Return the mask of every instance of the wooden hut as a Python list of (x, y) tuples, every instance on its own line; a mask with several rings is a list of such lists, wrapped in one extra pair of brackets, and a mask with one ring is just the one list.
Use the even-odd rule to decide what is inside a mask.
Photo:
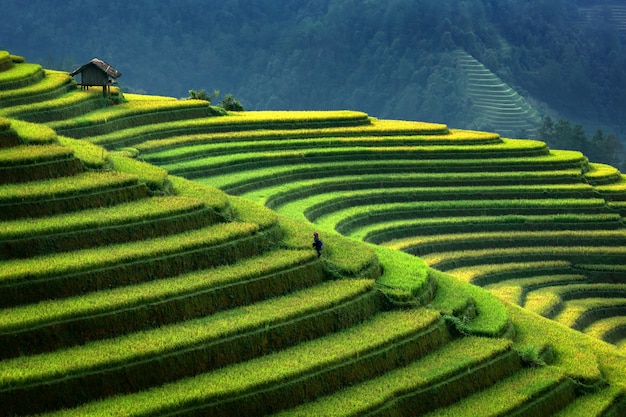
[(120, 77), (121, 73), (107, 63), (98, 58), (93, 58), (92, 60), (71, 72), (70, 75), (73, 77), (80, 73), (81, 75), (81, 80), (79, 84), (82, 88), (88, 88), (91, 86), (101, 86), (103, 90), (103, 95), (108, 96), (110, 92), (110, 86), (116, 82), (116, 78)]

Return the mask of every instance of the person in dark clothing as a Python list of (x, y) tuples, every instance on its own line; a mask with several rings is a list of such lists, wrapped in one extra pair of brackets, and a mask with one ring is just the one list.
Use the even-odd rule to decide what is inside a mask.
[(322, 256), (321, 255), (321, 251), (323, 243), (322, 242), (319, 238), (319, 236), (318, 232), (314, 232), (313, 236), (314, 236), (312, 247), (316, 250), (318, 257)]

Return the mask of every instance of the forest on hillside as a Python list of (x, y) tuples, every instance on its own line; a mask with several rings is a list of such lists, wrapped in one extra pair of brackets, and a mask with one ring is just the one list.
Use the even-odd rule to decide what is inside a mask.
[[(112, 64), (124, 74), (119, 80), (124, 90), (185, 97), (190, 89), (231, 93), (248, 109), (358, 109), (377, 117), (445, 122), (452, 127), (486, 129), (467, 94), (463, 75), (450, 52), (458, 48), (466, 51), (532, 103), (544, 115), (582, 125), (590, 137), (598, 129), (626, 140), (626, 30), (607, 7), (621, 4), (610, 0), (309, 0), (248, 0), (106, 1), (87, 0), (60, 3), (43, 0), (0, 0), (3, 23), (0, 27), (0, 48), (26, 56), (26, 60), (69, 71), (96, 56)], [(592, 19), (584, 11), (593, 8)]]

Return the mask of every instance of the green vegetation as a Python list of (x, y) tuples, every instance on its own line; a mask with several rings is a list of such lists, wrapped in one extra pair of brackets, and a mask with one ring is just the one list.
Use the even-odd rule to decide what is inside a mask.
[(57, 137), (55, 131), (45, 126), (38, 124), (25, 122), (18, 120), (11, 120), (11, 127), (16, 130), (23, 143), (35, 145), (44, 144), (56, 143)]
[[(511, 343), (503, 339), (496, 340), (473, 337), (468, 337), (448, 344), (440, 349), (436, 350), (426, 357), (408, 366), (363, 383), (345, 389), (317, 401), (275, 415), (280, 417), (321, 415), (328, 416), (343, 416), (363, 414), (374, 409), (379, 413), (387, 411), (396, 407), (409, 409), (415, 414), (436, 407), (438, 401), (445, 402), (445, 397), (454, 397), (464, 390), (480, 388), (478, 381), (452, 381), (450, 376), (458, 374), (461, 369), (487, 368), (489, 362), (496, 362), (497, 358), (510, 350)], [(443, 381), (450, 387), (447, 394), (434, 392)], [(406, 401), (406, 397), (418, 397), (411, 402)], [(500, 368), (506, 368), (500, 364)]]
[[(96, 369), (114, 368), (121, 364), (129, 366), (134, 362), (141, 362), (141, 367), (151, 367), (176, 346), (184, 355), (185, 348), (198, 348), (200, 344), (209, 345), (214, 341), (258, 329), (276, 325), (287, 318), (291, 319), (299, 315), (310, 314), (341, 303), (341, 300), (351, 298), (364, 293), (371, 288), (371, 280), (352, 280), (346, 283), (332, 282), (307, 290), (276, 298), (237, 310), (233, 310), (176, 325), (167, 326), (114, 339), (110, 339), (52, 353), (6, 360), (0, 363), (0, 373), (3, 377), (0, 392), (5, 393), (10, 389), (67, 378), (77, 379), (76, 375), (92, 372)], [(430, 320), (437, 316), (431, 313)], [(145, 368), (144, 374), (150, 369)]]
[[(320, 392), (338, 383), (332, 379), (332, 365), (349, 359), (352, 373), (348, 380), (358, 380), (360, 375), (367, 374), (362, 369), (371, 369), (372, 363), (387, 364), (402, 360), (400, 353), (388, 349), (380, 350), (388, 342), (395, 339), (398, 345), (404, 344), (419, 345), (419, 330), (436, 323), (438, 316), (421, 310), (415, 310), (410, 312), (393, 312), (380, 315), (370, 321), (340, 333), (299, 345), (291, 349), (269, 355), (241, 364), (237, 364), (194, 378), (182, 380), (177, 383), (123, 398), (116, 398), (74, 410), (75, 415), (110, 415), (111, 411), (146, 415), (166, 412), (170, 410), (212, 410), (204, 412), (215, 412), (220, 410), (220, 400), (233, 397), (236, 393), (249, 394), (266, 387), (273, 387), (271, 398), (286, 403), (299, 401), (298, 397), (286, 394), (292, 391), (289, 382), (299, 378), (311, 379), (307, 389)], [(256, 401), (248, 401), (237, 405), (241, 407), (263, 408), (263, 404)], [(231, 413), (242, 412), (231, 409)], [(253, 415), (259, 411), (250, 411)]]
[(62, 136), (58, 136), (57, 139), (61, 145), (71, 148), (75, 156), (81, 160), (88, 168), (95, 169), (104, 169), (110, 162), (109, 153), (103, 148), (86, 141), (78, 140)]
[(35, 219), (31, 218), (1, 222), (0, 241), (24, 238), (33, 235), (74, 232), (82, 229), (101, 228), (109, 227), (114, 225), (142, 221), (148, 221), (152, 218), (158, 218), (165, 213), (174, 215), (198, 209), (204, 207), (203, 201), (193, 199), (177, 197), (161, 197), (152, 199), (145, 199), (120, 205), (113, 208), (105, 207), (71, 213), (66, 213), (56, 216), (49, 216)]
[[(10, 184), (0, 188), (0, 204), (6, 204), (14, 202), (22, 202), (49, 198), (51, 199), (74, 195), (81, 193), (92, 193), (96, 190), (101, 190), (105, 187), (121, 187), (127, 185), (137, 183), (137, 176), (126, 174), (115, 171), (105, 173), (95, 172), (87, 172), (76, 177), (34, 182), (25, 184)], [(69, 150), (64, 150), (65, 154)]]
[[(41, 78), (24, 78), (22, 87), (6, 80), (0, 88), (24, 99), (18, 92), (47, 84), (33, 98), (32, 114), (18, 100), (2, 109), (13, 118), (0, 118), (0, 340), (0, 409), (10, 415), (274, 415), (339, 415), (408, 413), (418, 415), (497, 415), (504, 412), (549, 415), (569, 411), (578, 416), (587, 404), (595, 417), (618, 412), (626, 405), (626, 364), (620, 349), (626, 289), (619, 282), (624, 272), (623, 175), (613, 166), (589, 162), (581, 152), (552, 150), (542, 141), (506, 139), (496, 134), (452, 129), (440, 124), (374, 119), (358, 111), (233, 111), (217, 113), (205, 102), (128, 94), (126, 103), (97, 108), (82, 105), (75, 84), (55, 88), (44, 71)], [(15, 62), (0, 54), (0, 72), (24, 65)], [(324, 243), (319, 258), (311, 243), (315, 231)], [(14, 118), (32, 119), (47, 120), (39, 125)]]
[(120, 171), (137, 175), (142, 181), (146, 183), (151, 190), (155, 191), (162, 190), (165, 185), (167, 175), (167, 171), (163, 169), (129, 157), (123, 153), (112, 153), (110, 155), (114, 168)]
[[(623, 40), (624, 28), (623, 5), (614, 0), (551, 1), (547, 0), (498, 2), (477, 0), (462, 5), (429, 0), (376, 2), (326, 0), (318, 7), (305, 1), (286, 8), (283, 3), (266, 3), (250, 8), (235, 0), (200, 6), (191, 1), (155, 6), (148, 0), (139, 0), (136, 7), (119, 16), (117, 3), (81, 10), (60, 10), (51, 4), (7, 5), (3, 10), (7, 24), (0, 32), (5, 48), (21, 49), (32, 62), (44, 62), (46, 66), (69, 71), (84, 63), (77, 57), (89, 57), (103, 45), (99, 34), (107, 33), (111, 44), (125, 46), (109, 52), (112, 65), (122, 67), (121, 85), (129, 91), (157, 93), (177, 97), (186, 96), (190, 87), (210, 89), (213, 85), (234, 94), (247, 109), (317, 109), (358, 108), (383, 118), (445, 121), (451, 126), (461, 126), (480, 130), (499, 131), (511, 126), (508, 118), (506, 126), (478, 101), (467, 87), (478, 80), (461, 66), (453, 51), (463, 49), (503, 83), (515, 87), (510, 96), (519, 95), (540, 111), (583, 124), (592, 133), (598, 128), (623, 136), (625, 99), (621, 89), (626, 52)], [(67, 20), (81, 23), (70, 30), (59, 30)], [(523, 136), (524, 124), (515, 126), (515, 134)], [(563, 144), (549, 144), (555, 148), (569, 148)], [(124, 31), (111, 31), (115, 27), (125, 27)], [(585, 149), (579, 149), (596, 161)], [(25, 43), (24, 38), (38, 40)]]

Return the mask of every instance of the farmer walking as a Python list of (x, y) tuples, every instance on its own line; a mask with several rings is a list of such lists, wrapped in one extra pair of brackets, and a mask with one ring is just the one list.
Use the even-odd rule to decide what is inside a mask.
[(319, 236), (318, 232), (314, 232), (313, 236), (314, 236), (312, 247), (316, 250), (318, 257), (322, 256), (321, 255), (321, 251), (323, 243), (322, 242), (319, 238)]

